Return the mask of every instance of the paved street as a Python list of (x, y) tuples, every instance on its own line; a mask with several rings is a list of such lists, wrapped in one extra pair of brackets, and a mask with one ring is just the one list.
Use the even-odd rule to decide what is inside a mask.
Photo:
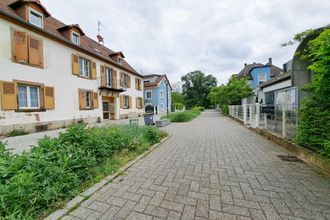
[(279, 159), (277, 155), (289, 155), (287, 151), (273, 143), (247, 129), (236, 122), (215, 112), (205, 112), (200, 117), (189, 123), (179, 124), (173, 124), (163, 128), (173, 135), (162, 145), (146, 157), (134, 165), (122, 175), (93, 195), (63, 219), (194, 219), (199, 220), (208, 219), (330, 219), (330, 178), (326, 177), (310, 166), (302, 162), (286, 162)]

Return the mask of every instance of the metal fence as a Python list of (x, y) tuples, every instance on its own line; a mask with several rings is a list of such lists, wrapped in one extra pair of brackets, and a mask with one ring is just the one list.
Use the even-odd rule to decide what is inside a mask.
[(229, 106), (229, 114), (233, 117), (252, 127), (256, 127), (267, 130), (280, 136), (287, 139), (294, 139), (298, 122), (298, 111), (296, 106), (288, 105), (263, 106), (257, 103), (258, 104), (238, 105)]

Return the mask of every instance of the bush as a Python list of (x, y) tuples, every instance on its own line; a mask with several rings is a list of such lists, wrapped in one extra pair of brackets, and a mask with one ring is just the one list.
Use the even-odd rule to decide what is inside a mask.
[(194, 111), (198, 111), (202, 112), (206, 109), (205, 108), (200, 106), (197, 106), (191, 109)]
[(200, 116), (200, 111), (197, 109), (193, 109), (191, 110), (190, 110), (182, 112), (177, 112), (169, 114), (169, 116), (168, 117), (171, 122), (187, 122), (192, 120), (198, 116), (199, 114)]
[(221, 108), (221, 112), (226, 115), (229, 115), (229, 109), (228, 105), (222, 105)]
[(10, 137), (20, 136), (28, 134), (29, 133), (22, 129), (13, 129), (13, 131), (12, 129), (8, 135)]
[(184, 108), (184, 104), (182, 103), (174, 103), (173, 106), (178, 110), (182, 110)]
[[(165, 134), (157, 129), (152, 127), (122, 126), (115, 126), (104, 128), (93, 128), (87, 129), (85, 124), (80, 123), (69, 126), (66, 132), (61, 134), (58, 138), (52, 138), (46, 137), (40, 140), (37, 145), (32, 148), (30, 152), (23, 153), (22, 155), (12, 155), (6, 152), (4, 145), (0, 141), (0, 219), (39, 219), (55, 209), (60, 208), (62, 204), (73, 197), (96, 180), (113, 172), (121, 164), (128, 161), (133, 156), (146, 150), (153, 144), (159, 142)], [(120, 161), (112, 158), (122, 154), (129, 155)]]

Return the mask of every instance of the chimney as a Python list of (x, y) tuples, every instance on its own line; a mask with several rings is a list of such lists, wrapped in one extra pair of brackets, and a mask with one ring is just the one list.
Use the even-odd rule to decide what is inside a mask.
[(272, 58), (269, 58), (269, 62), (268, 62), (271, 66), (272, 64)]
[(245, 63), (244, 66), (245, 68), (247, 65), (247, 63)]

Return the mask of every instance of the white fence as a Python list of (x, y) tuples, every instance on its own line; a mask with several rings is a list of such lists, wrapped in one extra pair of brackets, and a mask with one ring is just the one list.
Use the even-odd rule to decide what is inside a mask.
[(241, 121), (246, 125), (263, 129), (267, 130), (280, 136), (287, 139), (294, 139), (298, 122), (297, 109), (295, 106), (284, 105), (266, 106), (262, 106), (258, 104), (241, 105), (237, 105), (229, 106), (229, 115)]

